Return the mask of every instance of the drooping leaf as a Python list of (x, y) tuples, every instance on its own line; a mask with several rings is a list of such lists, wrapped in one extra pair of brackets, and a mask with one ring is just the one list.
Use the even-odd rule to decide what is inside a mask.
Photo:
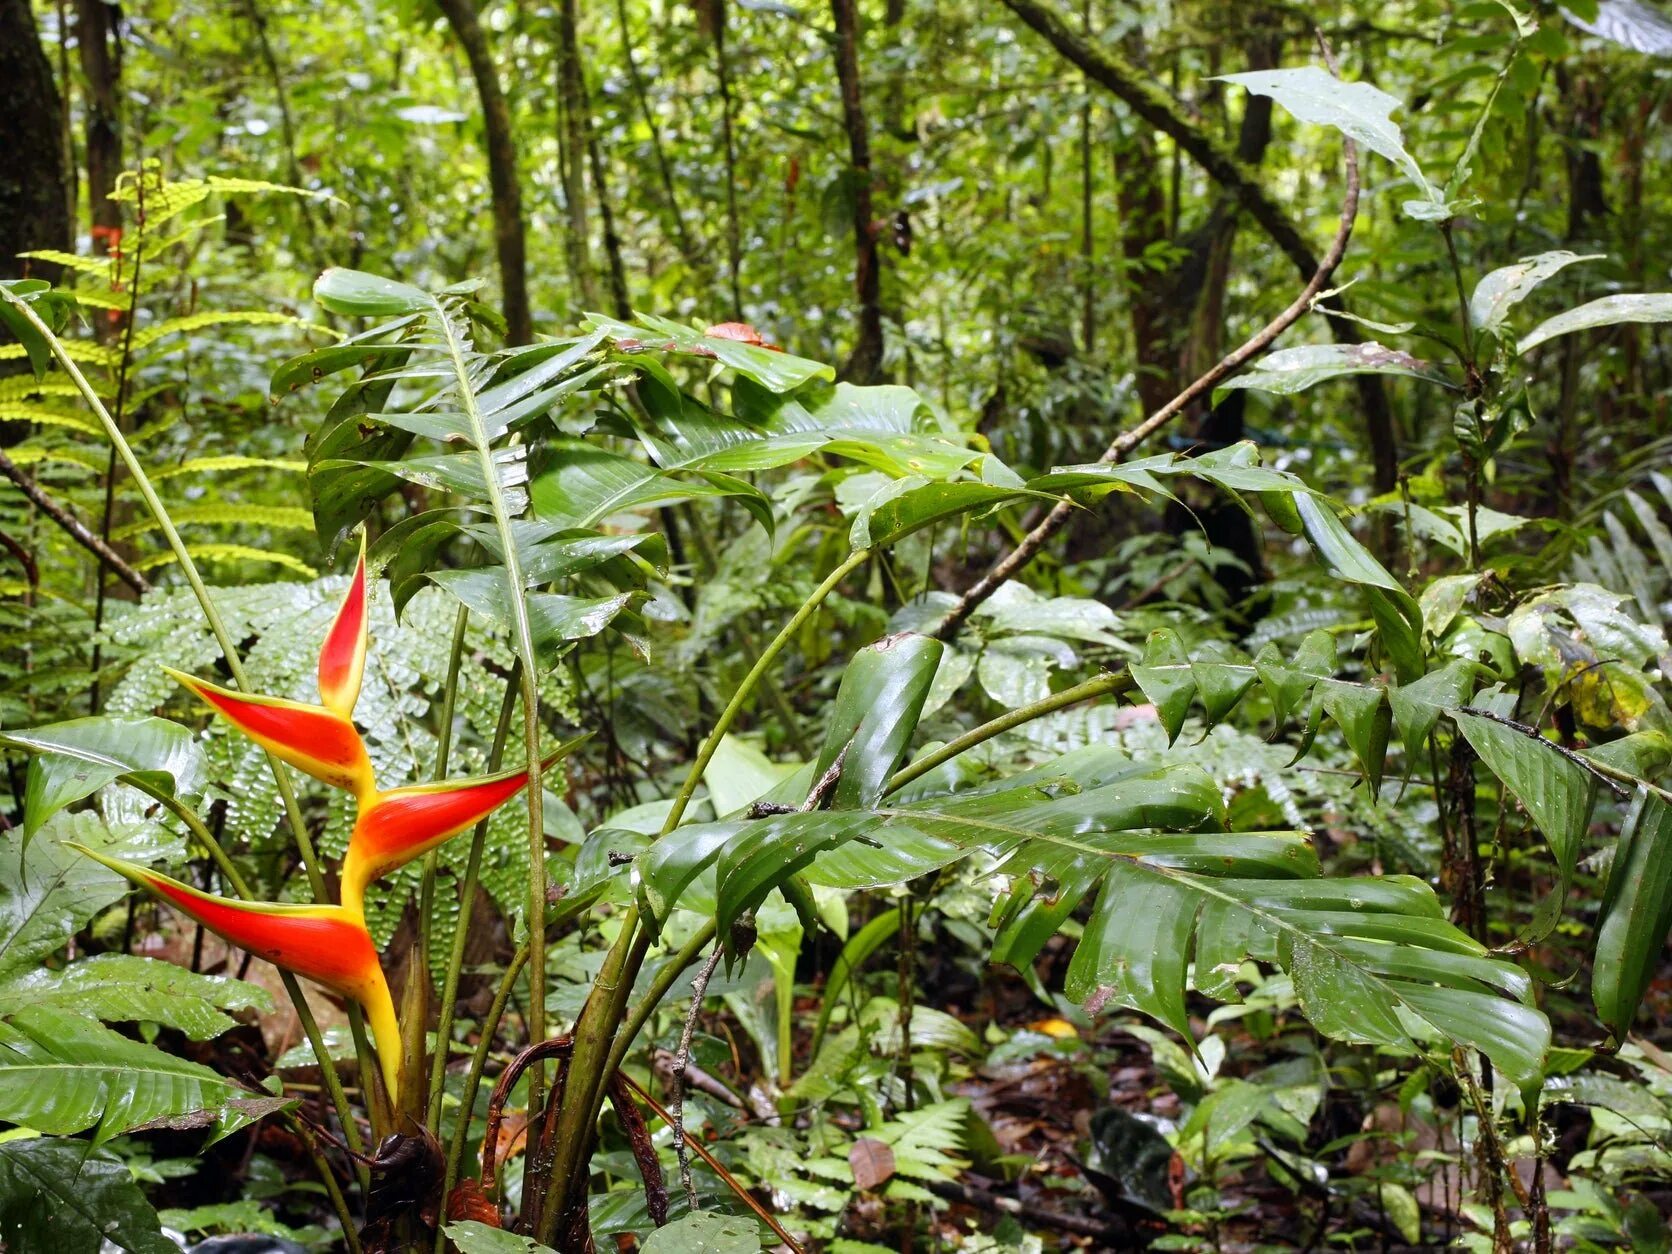
[(1130, 672), (1146, 699), (1154, 705), (1171, 745), (1177, 738), (1197, 689), (1197, 678), (1182, 640), (1171, 629), (1159, 629), (1147, 641), (1143, 663), (1130, 666)]
[(1593, 999), (1602, 1020), (1618, 1040), (1623, 1041), (1657, 965), (1672, 926), (1672, 807), (1657, 793), (1639, 785), (1621, 831), (1600, 912), (1592, 982)]
[(70, 1014), (112, 1023), (148, 1022), (174, 1028), (195, 1040), (209, 1039), (232, 1027), (235, 1021), (223, 1012), (250, 1009), (271, 1010), (272, 1000), (265, 990), (240, 980), (200, 974), (161, 960), (119, 953), (106, 953), (80, 959), (60, 969), (44, 967), (15, 970), (0, 978), (0, 1019), (30, 1006), (48, 1006)]
[(1525, 258), (1514, 264), (1491, 271), (1480, 280), (1470, 297), (1469, 308), (1471, 321), (1478, 327), (1488, 329), (1500, 326), (1513, 307), (1530, 295), (1536, 288), (1568, 265), (1578, 262), (1605, 259), (1603, 254), (1581, 255), (1565, 250), (1555, 250)]
[(1379, 790), (1392, 720), (1392, 712), (1384, 689), (1376, 685), (1359, 685), (1325, 678), (1319, 683), (1316, 694), (1324, 710), (1340, 727), (1370, 785), (1370, 794), (1373, 799)]
[(1415, 762), (1442, 712), (1465, 704), (1473, 690), (1478, 664), (1462, 658), (1453, 658), (1412, 683), (1393, 686), (1388, 691), (1394, 722), (1404, 748), (1407, 762)]
[(0, 745), (31, 754), (25, 794), (24, 845), (52, 815), (125, 775), (139, 775), (152, 785), (182, 797), (196, 795), (202, 783), (202, 753), (192, 733), (186, 727), (160, 718), (96, 716), (33, 728), (0, 733)]
[(831, 801), (836, 809), (868, 808), (879, 803), (888, 780), (904, 758), (944, 649), (938, 640), (914, 632), (891, 636), (859, 650), (845, 669), (832, 709), (830, 725), (811, 777), (818, 781), (841, 757), (841, 774)]
[(1398, 99), (1367, 83), (1343, 81), (1318, 66), (1246, 72), (1221, 76), (1223, 80), (1240, 85), (1252, 93), (1269, 96), (1300, 120), (1333, 127), (1397, 165), (1424, 194), (1434, 194), (1420, 168), (1405, 149), (1400, 127), (1390, 119), (1392, 112), (1402, 106)]
[(1217, 392), (1241, 389), (1259, 390), (1277, 395), (1295, 395), (1327, 380), (1356, 375), (1372, 374), (1408, 377), (1448, 387), (1454, 386), (1446, 376), (1430, 364), (1401, 351), (1388, 348), (1373, 342), (1358, 344), (1305, 345), (1273, 352), (1260, 359), (1247, 371), (1220, 385)]
[(1482, 716), (1458, 709), (1452, 716), (1480, 759), (1519, 798), (1550, 845), (1564, 886), (1569, 882), (1584, 840), (1598, 787), (1595, 776), (1562, 754), (1554, 745)]
[(1578, 331), (1628, 323), (1658, 323), (1672, 321), (1672, 293), (1622, 293), (1598, 299), (1548, 319), (1518, 341), (1519, 351), (1524, 354), (1552, 339)]
[(333, 267), (323, 272), (315, 282), (314, 295), (322, 306), (335, 313), (352, 316), (396, 317), (403, 314), (426, 311), (431, 306), (432, 298), (422, 290), (403, 283), (356, 270)]

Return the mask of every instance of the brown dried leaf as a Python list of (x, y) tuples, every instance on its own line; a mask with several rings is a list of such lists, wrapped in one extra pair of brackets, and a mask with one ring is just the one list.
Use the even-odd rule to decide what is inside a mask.
[(873, 1190), (891, 1178), (895, 1172), (896, 1164), (894, 1153), (889, 1145), (876, 1139), (860, 1138), (850, 1148), (848, 1157), (856, 1188), (862, 1191)]

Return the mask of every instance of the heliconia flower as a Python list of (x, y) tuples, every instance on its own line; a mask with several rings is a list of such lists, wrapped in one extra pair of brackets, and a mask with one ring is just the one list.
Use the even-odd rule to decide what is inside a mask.
[(349, 588), (321, 648), (318, 664), (318, 686), (324, 706), (345, 718), (351, 717), (361, 686), (368, 640), (367, 582), (365, 537), (362, 531), (359, 556)]
[[(381, 792), (362, 800), (341, 870), (341, 898), (346, 905), (359, 908), (367, 884), (432, 849), (486, 817), (525, 786), (529, 775), (526, 768), (485, 777), (414, 785)], [(582, 738), (566, 743), (545, 759), (544, 770), (582, 743)]]
[(236, 901), (209, 894), (141, 866), (104, 855), (79, 844), (70, 844), (175, 908), (234, 945), (362, 1005), (375, 1042), (381, 1071), (390, 1094), (395, 1094), (401, 1059), (401, 1036), (394, 1007), (376, 949), (359, 910), (348, 906), (314, 905)]
[(361, 737), (348, 716), (325, 707), (231, 690), (165, 667), (165, 671), (247, 736), (292, 765), (325, 782), (365, 797), (375, 789), (372, 768)]

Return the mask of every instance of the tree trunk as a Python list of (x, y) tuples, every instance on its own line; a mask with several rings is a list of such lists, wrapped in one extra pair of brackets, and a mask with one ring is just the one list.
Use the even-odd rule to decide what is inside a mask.
[(560, 160), (567, 218), (565, 242), (567, 266), (574, 293), (579, 302), (589, 308), (596, 306), (595, 284), (591, 265), (585, 179), (588, 123), (587, 95), (580, 61), (577, 0), (561, 0), (558, 15), (558, 36), (557, 87), (559, 118)]
[(526, 250), (517, 153), (509, 111), (483, 28), (479, 23), (474, 0), (439, 0), (440, 8), (467, 58), (481, 102), (498, 260), (509, 342), (520, 345), (532, 341), (532, 321), (526, 283)]
[(120, 204), (110, 199), (123, 164), (120, 108), (121, 47), (118, 29), (120, 9), (104, 0), (77, 0), (77, 36), (83, 73), (86, 80), (86, 128), (85, 141), (89, 206), (94, 253), (101, 254), (115, 251), (119, 245), (122, 221)]
[(73, 243), (66, 191), (67, 178), (61, 138), (61, 105), (47, 58), (38, 39), (29, 0), (0, 0), (0, 116), (8, 121), (7, 159), (0, 169), (0, 277), (15, 278), (30, 275), (56, 281), (59, 267), (18, 259), (20, 252), (46, 248), (69, 251)]
[(859, 307), (856, 341), (842, 371), (843, 377), (858, 384), (872, 384), (880, 378), (884, 348), (881, 299), (880, 258), (873, 227), (870, 139), (862, 100), (858, 58), (858, 18), (856, 0), (832, 0), (837, 70), (851, 159), (852, 215), (856, 252), (855, 287)]

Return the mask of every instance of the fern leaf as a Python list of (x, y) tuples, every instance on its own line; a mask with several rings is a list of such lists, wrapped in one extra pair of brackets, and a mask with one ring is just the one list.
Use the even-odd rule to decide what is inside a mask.
[(100, 429), (94, 420), (76, 410), (46, 404), (23, 401), (0, 402), (0, 421), (22, 421), (44, 426), (57, 426), (93, 436), (100, 435)]
[[(183, 506), (170, 511), (173, 521), (179, 525), (244, 525), (282, 530), (312, 531), (313, 523), (311, 511), (298, 507), (226, 503)], [(117, 529), (113, 534), (112, 539), (125, 540), (157, 530), (160, 525), (153, 519), (144, 519)]]
[(306, 462), (296, 460), (235, 455), (220, 455), (193, 458), (172, 466), (163, 467), (151, 473), (153, 481), (188, 473), (267, 469), (290, 473), (306, 473)]
[[(223, 561), (247, 561), (273, 563), (304, 577), (313, 579), (318, 572), (290, 554), (233, 544), (204, 544), (186, 546), (194, 561), (202, 562)], [(135, 569), (148, 570), (168, 565), (176, 560), (171, 551), (149, 556), (134, 563)]]

